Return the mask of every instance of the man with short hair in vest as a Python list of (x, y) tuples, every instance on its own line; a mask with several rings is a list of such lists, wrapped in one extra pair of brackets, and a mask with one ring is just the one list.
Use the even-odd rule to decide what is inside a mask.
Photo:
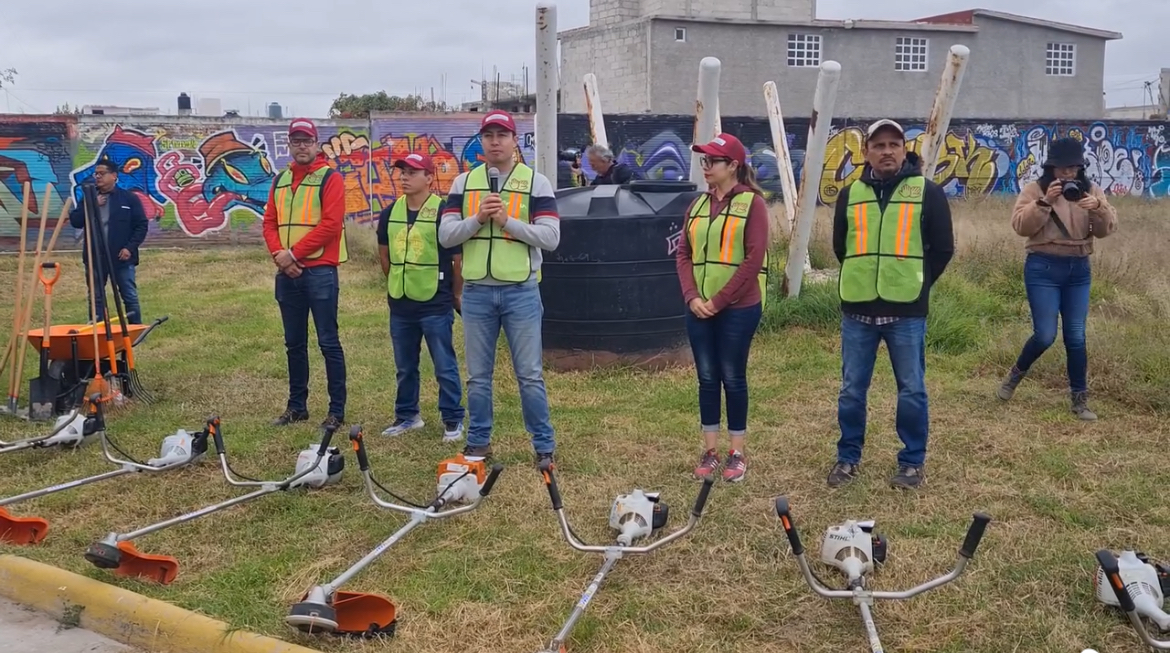
[(842, 311), (842, 380), (838, 401), (839, 437), (836, 460), (826, 480), (832, 488), (852, 481), (858, 474), (866, 432), (868, 393), (880, 342), (885, 341), (897, 386), (896, 431), (904, 446), (897, 456), (898, 469), (889, 482), (896, 488), (916, 488), (922, 483), (929, 428), (928, 399), (925, 381), (925, 338), (930, 290), (949, 264), (954, 252), (953, 226), (947, 196), (941, 187), (924, 176), (918, 154), (907, 151), (903, 127), (889, 119), (874, 121), (868, 129), (863, 149), (866, 163), (858, 180), (843, 189), (836, 202), (833, 231), (833, 249), (841, 264), (838, 288)]
[(328, 164), (319, 144), (317, 127), (310, 119), (298, 118), (290, 122), (288, 134), (292, 162), (277, 175), (270, 192), (263, 220), (263, 236), (277, 271), (275, 281), (275, 296), (282, 318), (289, 376), (289, 395), (285, 411), (272, 424), (283, 425), (308, 420), (309, 365), (307, 349), (309, 316), (313, 317), (319, 347), (324, 357), (329, 398), (328, 413), (321, 427), (339, 426), (344, 423), (346, 400), (346, 365), (338, 329), (339, 273), (338, 266), (348, 260), (344, 223), (345, 217), (344, 180)]
[[(547, 177), (520, 161), (516, 125), (510, 113), (497, 110), (485, 114), (479, 132), (485, 162), (454, 179), (440, 223), (439, 240), (445, 248), (463, 244), (463, 271), (462, 316), (468, 372), (467, 392), (469, 419), (467, 444), (463, 454), (472, 459), (490, 459), (493, 421), (492, 385), (499, 332), (503, 329), (518, 382), (524, 424), (531, 437), (538, 467), (544, 459), (552, 462), (555, 444), (542, 368), (542, 326), (543, 308), (538, 284), (543, 250), (555, 251), (560, 239), (559, 217), (553, 185)], [(492, 192), (492, 178), (498, 179), (498, 192)]]
[(445, 442), (458, 441), (463, 435), (464, 409), (462, 403), (461, 374), (453, 344), (454, 313), (459, 309), (462, 290), (461, 265), (461, 247), (445, 248), (438, 241), (439, 218), (444, 208), (443, 199), (432, 191), (435, 170), (432, 158), (415, 152), (395, 162), (401, 194), (380, 213), (376, 231), (382, 271), (386, 277), (390, 320), (390, 334), (397, 374), (397, 388), (394, 421), (382, 434), (393, 437), (425, 426), (419, 408), (420, 381), (419, 365), (422, 342), (425, 338), (439, 388), (438, 407), (443, 426)]

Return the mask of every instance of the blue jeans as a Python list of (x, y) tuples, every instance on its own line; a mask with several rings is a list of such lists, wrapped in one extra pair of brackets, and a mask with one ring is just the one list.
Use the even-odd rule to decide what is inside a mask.
[(318, 345), (324, 357), (329, 397), (329, 414), (344, 420), (346, 401), (346, 365), (338, 328), (339, 275), (336, 266), (305, 267), (298, 278), (291, 278), (278, 271), (275, 282), (275, 297), (280, 309), (283, 325), (289, 375), (289, 395), (287, 408), (300, 412), (307, 412), (309, 365), (307, 349), (308, 335), (308, 320), (311, 313), (316, 328)]
[(555, 447), (554, 430), (551, 424), (542, 364), (542, 329), (543, 307), (536, 279), (531, 279), (523, 283), (501, 286), (465, 284), (462, 296), (462, 316), (465, 340), (465, 356), (468, 368), (467, 397), (469, 417), (468, 447), (484, 447), (490, 444), (493, 421), (492, 386), (499, 332), (503, 328), (518, 383), (524, 424), (536, 453), (552, 453)]
[[(136, 283), (136, 267), (132, 265), (119, 265), (113, 269), (113, 274), (126, 315), (126, 319), (129, 324), (142, 324), (142, 319), (138, 291)], [(104, 319), (105, 304), (107, 295), (105, 288), (109, 281), (104, 265), (101, 270), (102, 274), (98, 274), (99, 270), (95, 269), (95, 282), (101, 290), (93, 300), (96, 304), (97, 316), (91, 315), (91, 319), (96, 322)], [(110, 307), (110, 320), (117, 319), (116, 303)], [(85, 273), (88, 285), (89, 272), (87, 268)]]
[(1033, 333), (1022, 349), (1016, 364), (1018, 370), (1027, 372), (1037, 359), (1055, 343), (1059, 314), (1067, 360), (1067, 371), (1071, 392), (1087, 391), (1087, 356), (1085, 330), (1090, 298), (1091, 276), (1090, 259), (1085, 257), (1056, 256), (1039, 253), (1029, 253), (1025, 259), (1024, 280), (1033, 323)]
[(700, 319), (688, 310), (686, 314), (686, 327), (695, 363), (698, 380), (698, 395), (701, 427), (704, 432), (718, 432), (721, 424), (721, 395), (726, 394), (727, 422), (730, 435), (742, 435), (746, 432), (749, 400), (746, 373), (751, 343), (761, 318), (762, 306), (757, 304), (746, 308), (726, 308), (710, 318)]
[(841, 433), (838, 443), (838, 462), (860, 464), (865, 438), (867, 415), (867, 399), (879, 345), (882, 341), (886, 343), (897, 386), (896, 431), (904, 446), (897, 456), (898, 465), (921, 466), (925, 460), (929, 426), (928, 399), (925, 381), (925, 349), (926, 317), (904, 317), (886, 325), (869, 325), (846, 315), (842, 319), (842, 381), (838, 402), (838, 420)]
[(463, 422), (465, 412), (461, 402), (462, 398), (461, 376), (453, 344), (454, 311), (450, 310), (445, 314), (403, 317), (390, 311), (390, 333), (397, 373), (397, 392), (394, 416), (399, 419), (412, 420), (420, 414), (419, 404), (420, 382), (419, 366), (422, 342), (424, 338), (434, 367), (435, 376), (439, 386), (438, 407), (443, 422)]

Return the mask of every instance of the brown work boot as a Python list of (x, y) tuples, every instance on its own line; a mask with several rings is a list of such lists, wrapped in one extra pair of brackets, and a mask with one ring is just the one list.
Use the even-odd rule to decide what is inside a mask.
[(841, 462), (837, 462), (832, 468), (827, 478), (827, 484), (834, 488), (842, 486), (854, 480), (857, 476), (860, 470), (859, 465)]
[(297, 422), (306, 421), (309, 417), (309, 413), (306, 411), (297, 411), (290, 409), (286, 409), (281, 415), (271, 422), (272, 426), (285, 426)]
[(1084, 421), (1093, 421), (1097, 420), (1097, 415), (1087, 407), (1088, 391), (1080, 391), (1071, 393), (1071, 410), (1078, 418)]
[(1015, 390), (1026, 374), (1013, 365), (1008, 375), (1003, 381), (997, 391), (997, 395), (1001, 400), (1006, 401), (1010, 400), (1013, 396)]

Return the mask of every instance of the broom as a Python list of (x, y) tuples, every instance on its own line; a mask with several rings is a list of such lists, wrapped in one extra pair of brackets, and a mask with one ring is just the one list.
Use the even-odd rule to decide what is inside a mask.
[[(100, 350), (97, 331), (98, 321), (96, 306), (96, 293), (100, 291), (96, 286), (94, 267), (96, 263), (94, 256), (93, 229), (96, 221), (93, 214), (96, 208), (93, 203), (93, 187), (90, 181), (83, 185), (83, 212), (85, 223), (84, 233), (87, 253), (87, 267), (92, 323), (93, 351), (93, 376), (86, 390), (86, 396), (91, 396), (95, 393), (100, 393), (100, 401), (120, 404), (122, 395), (113, 376), (116, 372), (116, 364), (113, 359), (108, 322), (106, 328), (106, 336), (110, 346), (110, 372), (108, 376), (102, 376)], [(105, 285), (103, 280), (101, 290), (104, 300)]]

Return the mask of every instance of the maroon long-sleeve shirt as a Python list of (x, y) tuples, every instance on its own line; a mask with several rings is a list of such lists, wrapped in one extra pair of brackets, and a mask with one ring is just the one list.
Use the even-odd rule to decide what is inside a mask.
[[(733, 305), (737, 307), (753, 306), (762, 300), (757, 279), (769, 244), (769, 217), (766, 202), (757, 193), (753, 198), (744, 230), (744, 248), (745, 258), (728, 282), (711, 300), (716, 312)], [(684, 224), (684, 233), (676, 253), (676, 267), (683, 293), (684, 303), (689, 304), (692, 299), (702, 298), (695, 281), (691, 259), (692, 252)], [(721, 199), (717, 198), (714, 189), (706, 193), (711, 204), (710, 215), (715, 216), (722, 212), (732, 197), (741, 192), (751, 192), (751, 188), (740, 183)], [(702, 201), (704, 196), (698, 196), (694, 202)]]

